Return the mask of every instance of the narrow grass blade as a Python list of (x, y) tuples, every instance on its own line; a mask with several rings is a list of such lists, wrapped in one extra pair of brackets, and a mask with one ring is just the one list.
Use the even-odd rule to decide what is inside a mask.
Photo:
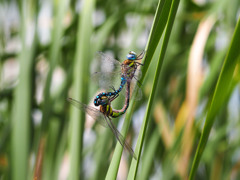
[[(168, 14), (171, 5), (171, 1), (160, 1), (158, 5), (156, 13), (150, 35), (146, 56), (142, 73), (142, 77), (140, 81), (140, 83), (142, 83), (145, 76), (151, 60), (159, 42), (166, 23), (167, 21)], [(117, 143), (112, 160), (107, 173), (106, 178), (107, 179), (116, 179), (120, 161), (123, 149), (119, 143)], [(136, 92), (132, 97), (130, 103), (125, 119), (122, 129), (121, 134), (124, 136), (126, 136), (130, 123), (130, 121), (133, 111), (133, 107), (135, 103), (134, 98), (136, 96)], [(151, 36), (155, 36), (155, 38), (153, 37)], [(164, 11), (165, 13), (162, 12)]]
[(239, 48), (240, 36), (240, 19), (239, 19), (237, 24), (235, 30), (229, 50), (224, 62), (215, 90), (213, 98), (209, 109), (207, 115), (205, 123), (197, 150), (194, 159), (191, 169), (190, 175), (190, 179), (193, 179), (200, 161), (201, 157), (206, 145), (213, 124), (215, 119), (215, 117), (220, 109), (226, 101), (228, 96), (231, 85), (233, 78), (234, 71), (240, 54)]
[(38, 152), (36, 160), (36, 163), (34, 171), (33, 179), (42, 179), (42, 167), (44, 154), (45, 150), (46, 142), (46, 138), (44, 137), (42, 137), (40, 141), (39, 147), (38, 148)]
[[(33, 2), (25, 0), (20, 3), (21, 23), (21, 27), (20, 31), (21, 35), (21, 46), (22, 48), (19, 55), (20, 72), (19, 77), (19, 81), (14, 93), (14, 105), (12, 113), (12, 124), (11, 147), (11, 152), (12, 180), (27, 179), (28, 175), (29, 154), (30, 142), (29, 144), (30, 139), (29, 135), (30, 131), (30, 122), (32, 94), (31, 89), (32, 75), (33, 57), (35, 49), (36, 44), (35, 39), (35, 34), (36, 24), (34, 23), (32, 18), (35, 10)], [(32, 30), (31, 25), (35, 25)]]
[(160, 41), (161, 37), (166, 25), (171, 6), (172, 0), (168, 0), (164, 1), (159, 1), (158, 8), (157, 8), (153, 24), (150, 34), (149, 39), (147, 46), (147, 51), (144, 63), (144, 67), (142, 69), (142, 77), (140, 81), (142, 83), (144, 79), (149, 66), (154, 54), (157, 47)]
[(57, 3), (55, 8), (56, 14), (57, 14), (55, 19), (54, 20), (54, 24), (52, 34), (53, 37), (52, 42), (50, 49), (50, 54), (49, 58), (50, 64), (49, 71), (48, 73), (44, 91), (44, 105), (43, 109), (42, 126), (42, 131), (45, 132), (47, 131), (50, 115), (52, 104), (51, 98), (50, 95), (50, 91), (52, 80), (52, 78), (53, 72), (58, 62), (59, 53), (61, 48), (61, 39), (63, 35), (63, 21), (65, 13), (66, 10), (68, 6), (69, 0), (63, 0), (58, 3)]
[(58, 134), (60, 126), (58, 119), (52, 118), (51, 117), (49, 125), (49, 129), (48, 133), (46, 137), (41, 137), (45, 140), (46, 138), (46, 143), (45, 147), (46, 147), (42, 154), (43, 157), (44, 155), (43, 163), (42, 167), (43, 171), (42, 179), (44, 180), (53, 179), (54, 171), (54, 164), (55, 160), (56, 146), (58, 145), (57, 141), (58, 137)]
[(106, 160), (109, 159), (109, 155), (111, 152), (110, 153), (110, 148), (105, 148), (108, 147), (109, 147), (109, 142), (111, 142), (113, 137), (113, 136), (112, 132), (108, 129), (105, 129), (104, 133), (100, 134), (97, 140), (97, 144), (96, 144), (94, 149), (95, 153), (95, 158), (96, 162), (95, 164), (96, 168), (94, 173), (92, 177), (91, 176), (91, 180), (102, 179), (104, 179), (104, 176), (106, 172), (107, 168), (109, 164), (110, 163)]
[[(74, 59), (74, 64), (73, 87), (73, 93), (72, 97), (84, 103), (86, 103), (88, 95), (88, 84), (89, 82), (88, 78), (89, 74), (89, 66), (91, 58), (91, 46), (90, 41), (92, 33), (92, 16), (95, 4), (95, 0), (84, 0), (81, 15), (79, 18), (78, 25), (77, 38), (76, 53)], [(70, 121), (70, 152), (70, 170), (69, 179), (75, 180), (79, 178), (79, 169), (81, 172), (82, 166), (82, 148), (84, 128), (85, 117), (83, 112), (72, 106), (71, 108)]]
[(137, 144), (136, 151), (137, 156), (138, 154), (138, 159), (137, 161), (133, 160), (132, 161), (128, 177), (128, 179), (135, 179), (136, 177), (137, 172), (141, 153), (144, 139), (149, 118), (150, 119), (152, 107), (155, 99), (157, 86), (159, 81), (158, 80), (162, 66), (162, 65), (166, 51), (169, 39), (172, 29), (175, 18), (179, 3), (179, 0), (174, 0), (172, 3), (171, 9), (170, 11), (165, 34), (162, 47), (160, 54), (156, 71), (155, 75), (154, 80), (152, 91), (149, 99), (145, 116), (143, 122), (140, 132)]
[(207, 78), (204, 83), (201, 87), (199, 98), (201, 101), (205, 95), (206, 95), (208, 91), (209, 92), (212, 87), (212, 86), (217, 79), (219, 70), (221, 67), (223, 63), (224, 57), (225, 53), (226, 55), (226, 51), (225, 49), (216, 54), (212, 60), (212, 64), (210, 66), (211, 71), (210, 72)]
[[(61, 41), (63, 34), (64, 31), (63, 20), (68, 6), (69, 0), (58, 1), (60, 3), (56, 3), (54, 9), (54, 13), (57, 15), (54, 18), (52, 34), (53, 39), (50, 47), (49, 60), (49, 70), (46, 81), (44, 92), (44, 99), (43, 114), (42, 118), (41, 133), (40, 131), (41, 136), (38, 140), (40, 143), (40, 139), (44, 138), (44, 139), (49, 137), (46, 134), (48, 133), (49, 127), (49, 122), (51, 122), (51, 117), (50, 113), (52, 109), (52, 98), (50, 94), (50, 92), (52, 81), (53, 72), (57, 66), (61, 47)], [(50, 151), (46, 151), (39, 148), (40, 149), (45, 157), (43, 157), (43, 162), (38, 162), (37, 160), (35, 169), (36, 168), (42, 169), (43, 171), (41, 176), (45, 179), (51, 179), (52, 165), (47, 163), (48, 166), (49, 164), (49, 168), (46, 168), (46, 162), (51, 162), (52, 164), (54, 160), (54, 156), (51, 156), (51, 155)], [(44, 148), (46, 147), (46, 149), (50, 147), (48, 143)], [(45, 160), (45, 164), (44, 168), (39, 166), (43, 166), (44, 162)], [(47, 138), (45, 142), (50, 142)], [(53, 152), (55, 147), (54, 145), (52, 152)], [(41, 177), (33, 177), (38, 179)], [(41, 172), (37, 173), (41, 175)], [(38, 154), (41, 153), (41, 152), (38, 152)]]
[(68, 126), (65, 126), (62, 133), (60, 140), (60, 142), (58, 146), (58, 149), (56, 153), (56, 157), (55, 164), (52, 166), (54, 166), (52, 176), (53, 178), (51, 179), (56, 180), (60, 179), (59, 175), (61, 171), (59, 170), (61, 170), (61, 166), (64, 159), (64, 155), (65, 151), (68, 138), (67, 137), (68, 133), (67, 135)]
[(158, 128), (155, 128), (155, 130), (153, 132), (147, 147), (146, 147), (144, 155), (142, 159), (143, 163), (145, 167), (146, 168), (143, 168), (138, 178), (136, 179), (145, 180), (149, 178), (151, 170), (154, 160), (155, 153), (157, 149), (157, 147), (159, 143), (160, 137), (160, 133)]

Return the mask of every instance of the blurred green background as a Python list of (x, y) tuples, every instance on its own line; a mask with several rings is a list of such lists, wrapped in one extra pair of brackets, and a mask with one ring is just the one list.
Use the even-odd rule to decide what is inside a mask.
[[(0, 0), (0, 179), (106, 179), (189, 179), (240, 179), (240, 70), (240, 29), (239, 25), (240, 1), (176, 0), (138, 0), (120, 1), (86, 0), (80, 1), (58, 0), (52, 1), (20, 0)], [(100, 71), (106, 64), (99, 65), (95, 58), (96, 52), (101, 51), (122, 62), (131, 49), (138, 54), (146, 49), (145, 64), (142, 70), (142, 98), (136, 102), (133, 95), (127, 115), (113, 121), (125, 136), (127, 141), (133, 148), (138, 157), (137, 162), (117, 144), (111, 131), (98, 125), (82, 112), (71, 106), (66, 100), (68, 96), (90, 106), (96, 94), (103, 91), (90, 75), (96, 70)], [(124, 95), (112, 104), (115, 109), (120, 109), (123, 105)]]

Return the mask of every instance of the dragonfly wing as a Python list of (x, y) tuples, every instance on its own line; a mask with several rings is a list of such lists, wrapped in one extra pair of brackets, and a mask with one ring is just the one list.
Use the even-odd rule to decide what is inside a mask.
[(108, 127), (108, 125), (105, 119), (105, 117), (99, 110), (95, 108), (82, 103), (76, 100), (71, 98), (67, 98), (67, 99), (72, 105), (81, 110), (85, 112), (97, 122), (101, 125), (105, 127)]
[(93, 71), (93, 73), (91, 77), (94, 81), (98, 83), (99, 87), (106, 89), (110, 88), (109, 87), (109, 86), (113, 86), (117, 89), (120, 84), (121, 78), (120, 79), (122, 67), (120, 62), (105, 54), (101, 52), (97, 52), (96, 56), (97, 60), (94, 64), (96, 68)]
[(120, 69), (122, 63), (121, 63), (117, 60), (108, 55), (104, 53), (99, 51), (98, 53), (97, 51), (97, 57), (100, 58), (101, 62), (101, 63), (105, 63), (113, 65), (117, 67), (118, 65)]
[(142, 96), (142, 91), (140, 87), (139, 88), (139, 84), (136, 84), (132, 83), (131, 86), (130, 90), (130, 94), (132, 95), (134, 91), (138, 91), (135, 93), (137, 93), (134, 100), (138, 100), (136, 101), (141, 100)]
[(93, 71), (97, 72), (101, 71), (100, 72), (108, 73), (111, 72), (121, 72), (121, 63), (117, 60), (113, 59), (112, 57), (105, 54), (101, 52), (97, 52), (95, 58), (95, 60), (93, 64)]
[[(133, 91), (138, 91), (137, 96), (136, 95), (135, 100), (140, 100), (142, 97), (142, 92), (141, 87), (142, 85), (139, 80), (140, 80), (142, 74), (140, 69), (135, 69), (135, 71), (131, 71), (132, 75), (130, 74), (131, 75), (127, 74), (129, 75), (126, 74), (125, 76), (127, 80), (127, 83), (130, 83), (130, 95), (132, 95)], [(131, 68), (130, 67), (126, 67), (125, 73), (126, 72), (130, 72), (131, 70)], [(125, 84), (123, 95), (124, 94), (125, 97), (126, 95), (126, 86)], [(132, 77), (129, 77), (130, 76)]]
[(97, 109), (93, 107), (88, 106), (78, 101), (71, 98), (67, 98), (68, 101), (77, 108), (85, 112), (92, 117), (92, 118), (105, 127), (106, 127), (110, 128), (121, 145), (136, 159), (138, 159), (137, 158), (134, 152), (130, 146), (125, 140), (125, 139), (117, 129), (112, 122), (110, 118), (105, 116)]
[(120, 84), (121, 80), (120, 75), (121, 77), (121, 71), (116, 71), (118, 72), (114, 71), (116, 72), (96, 72), (92, 74), (91, 79), (93, 79), (93, 81), (97, 82), (97, 84), (102, 88), (107, 89), (110, 87), (108, 86), (113, 86), (117, 89)]
[(109, 117), (105, 117), (107, 123), (111, 130), (112, 131), (119, 142), (131, 155), (132, 157), (133, 155), (134, 159), (137, 159), (137, 157), (130, 145), (126, 142), (124, 137), (122, 135), (117, 129), (114, 125)]
[(137, 68), (134, 76), (139, 80), (140, 80), (142, 76), (142, 72), (140, 68), (138, 68), (138, 70)]

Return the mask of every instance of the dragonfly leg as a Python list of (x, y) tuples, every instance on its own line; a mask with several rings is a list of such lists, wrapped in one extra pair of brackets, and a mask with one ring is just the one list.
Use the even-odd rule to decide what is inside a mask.
[(111, 102), (116, 99), (119, 95), (120, 94), (118, 94), (114, 95), (111, 99), (110, 97), (110, 102)]
[(142, 85), (142, 84), (134, 75), (134, 78), (141, 87)]
[(145, 51), (143, 51), (137, 56), (137, 60), (139, 60), (143, 58), (145, 54)]
[(143, 64), (138, 62), (135, 62), (136, 64), (144, 66), (144, 62)]
[(131, 155), (136, 161), (137, 159), (137, 157), (130, 145), (125, 141), (125, 138), (118, 130), (114, 125), (112, 122), (110, 117), (106, 116), (105, 115), (105, 119), (107, 123), (113, 134), (114, 134), (118, 141), (124, 149), (126, 149)]
[(117, 90), (113, 87), (115, 86), (108, 86), (114, 91), (115, 91)]

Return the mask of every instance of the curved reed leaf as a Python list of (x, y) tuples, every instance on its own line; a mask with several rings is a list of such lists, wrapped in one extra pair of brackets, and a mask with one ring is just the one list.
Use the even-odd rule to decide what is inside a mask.
[(49, 59), (50, 63), (49, 71), (47, 77), (44, 92), (44, 104), (43, 111), (42, 124), (42, 128), (43, 132), (46, 132), (47, 131), (50, 115), (52, 105), (52, 101), (50, 95), (50, 91), (52, 80), (53, 72), (56, 67), (58, 63), (59, 56), (59, 52), (61, 48), (61, 40), (63, 33), (64, 28), (63, 27), (63, 23), (59, 23), (62, 22), (63, 22), (64, 16), (68, 6), (68, 1), (70, 0), (64, 0), (60, 2), (59, 2), (55, 8), (57, 16), (56, 19), (55, 17), (53, 32), (52, 30), (53, 40), (50, 49), (50, 55)]
[[(28, 6), (32, 2), (25, 0), (20, 3), (21, 25), (20, 34), (21, 32), (21, 46), (22, 48), (18, 57), (20, 66), (19, 82), (14, 92), (14, 105), (12, 113), (12, 124), (11, 147), (11, 156), (12, 176), (11, 178), (15, 180), (20, 179), (27, 179), (29, 170), (29, 158), (30, 136), (30, 123), (31, 107), (32, 95), (33, 93), (31, 88), (32, 84), (32, 75), (33, 57), (36, 45), (35, 36), (36, 23), (34, 22), (34, 27), (32, 30), (29, 25), (33, 22), (32, 18), (35, 13), (35, 8)], [(31, 42), (27, 41), (28, 32), (33, 36)]]
[[(34, 178), (39, 179), (41, 178), (46, 179), (52, 179), (52, 172), (53, 170), (54, 156), (51, 155), (54, 154), (55, 147), (54, 145), (52, 148), (48, 148), (52, 146), (46, 146), (42, 145), (44, 143), (42, 142), (49, 142), (50, 139), (44, 139), (49, 136), (45, 136), (50, 132), (50, 134), (54, 132), (47, 131), (49, 130), (49, 124), (51, 117), (51, 115), (53, 100), (50, 94), (51, 84), (52, 86), (53, 73), (58, 63), (60, 51), (61, 49), (61, 40), (63, 35), (64, 29), (63, 22), (62, 24), (68, 5), (69, 0), (64, 0), (58, 3), (57, 3), (55, 7), (54, 8), (54, 14), (55, 12), (56, 16), (54, 19), (52, 33), (53, 36), (52, 41), (50, 48), (49, 59), (49, 73), (48, 71), (44, 92), (44, 103), (42, 113), (43, 113), (42, 120), (41, 130), (40, 135), (41, 133), (40, 141), (36, 137), (37, 141), (39, 141), (40, 145), (38, 151), (38, 156), (40, 156), (41, 157), (39, 159), (43, 158), (43, 162), (36, 162), (35, 172), (34, 174)], [(41, 146), (45, 147), (41, 149)], [(46, 147), (47, 150), (44, 149)], [(48, 150), (51, 149), (51, 151)], [(40, 172), (43, 171), (42, 173)]]
[(138, 156), (138, 160), (136, 161), (132, 160), (132, 161), (128, 177), (128, 179), (135, 179), (136, 177), (137, 172), (140, 158), (141, 153), (144, 139), (148, 121), (151, 115), (151, 111), (154, 101), (156, 95), (156, 91), (157, 87), (159, 81), (158, 80), (162, 66), (162, 65), (166, 51), (169, 39), (172, 29), (175, 18), (180, 0), (173, 0), (172, 3), (166, 28), (166, 30), (163, 42), (162, 48), (160, 54), (156, 71), (154, 79), (154, 83), (153, 86), (149, 99), (146, 112), (141, 129), (140, 131), (136, 149), (137, 152), (136, 153)]
[[(88, 76), (89, 72), (88, 72), (91, 56), (91, 51), (90, 39), (92, 31), (92, 23), (91, 25), (92, 16), (95, 4), (95, 0), (85, 0), (83, 3), (83, 7), (80, 18), (79, 17), (77, 36), (77, 42), (74, 60), (74, 64), (73, 95), (74, 98), (84, 103), (86, 103), (88, 95)], [(71, 120), (70, 129), (70, 170), (69, 179), (79, 179), (79, 170), (82, 171), (82, 148), (85, 118), (85, 114), (77, 109), (78, 108), (71, 107), (71, 111), (70, 122)]]
[(147, 147), (146, 148), (146, 152), (142, 158), (142, 161), (145, 167), (146, 168), (143, 168), (139, 176), (138, 175), (138, 179), (143, 180), (148, 179), (148, 178), (150, 175), (151, 170), (152, 166), (152, 164), (154, 160), (155, 153), (157, 149), (158, 143), (160, 139), (160, 133), (158, 128), (155, 128), (155, 130), (153, 132)]
[(191, 168), (190, 177), (189, 179), (193, 179), (200, 161), (203, 152), (207, 143), (210, 132), (213, 124), (215, 120), (215, 117), (220, 109), (227, 100), (229, 96), (229, 92), (231, 85), (233, 79), (234, 71), (236, 67), (238, 59), (240, 56), (239, 46), (240, 38), (240, 19), (239, 19), (237, 24), (235, 30), (229, 50), (225, 59), (224, 62), (215, 90), (213, 98), (209, 109), (207, 113), (207, 115), (205, 123), (197, 150), (194, 159), (193, 163)]
[[(159, 1), (158, 7), (156, 11), (156, 15), (155, 16), (153, 25), (150, 34), (147, 51), (145, 57), (144, 66), (142, 71), (143, 73), (140, 82), (141, 84), (143, 81), (145, 76), (151, 60), (159, 42), (167, 20), (168, 14), (163, 13), (162, 17), (161, 14), (164, 8), (166, 10), (163, 12), (169, 12), (170, 6), (170, 5), (169, 1)], [(106, 179), (116, 179), (120, 161), (123, 149), (119, 143), (117, 143), (113, 157), (106, 176)], [(121, 132), (122, 136), (126, 136), (130, 124), (130, 120), (133, 112), (133, 107), (135, 103), (134, 98), (135, 100), (136, 92), (137, 91), (133, 91), (135, 92), (132, 97), (130, 103)], [(152, 37), (154, 36), (155, 38)]]

